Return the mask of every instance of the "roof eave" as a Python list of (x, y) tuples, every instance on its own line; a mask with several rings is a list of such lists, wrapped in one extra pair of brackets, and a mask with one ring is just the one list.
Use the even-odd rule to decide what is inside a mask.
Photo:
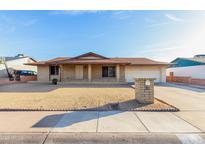
[(24, 63), (24, 65), (39, 66), (47, 66), (49, 64), (45, 64), (35, 63)]
[(117, 62), (68, 62), (64, 63), (51, 63), (54, 64), (129, 64), (131, 63)]
[(171, 65), (171, 63), (165, 64), (135, 64), (131, 63), (130, 65), (134, 65), (143, 66), (167, 66)]

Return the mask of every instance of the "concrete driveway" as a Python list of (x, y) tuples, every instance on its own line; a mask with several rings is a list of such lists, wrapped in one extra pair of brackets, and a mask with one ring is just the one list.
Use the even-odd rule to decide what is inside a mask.
[(205, 111), (205, 88), (203, 89), (196, 88), (188, 86), (179, 85), (175, 84), (171, 84), (167, 83), (168, 84), (158, 85), (160, 86), (155, 86), (155, 97), (159, 98), (167, 102), (172, 105), (176, 106), (178, 108), (182, 111)]
[(187, 85), (182, 85), (174, 84), (166, 83), (168, 84), (158, 85), (160, 86), (155, 86), (155, 97), (159, 98), (163, 100), (164, 100), (170, 104), (175, 106), (180, 109), (180, 112), (174, 112), (173, 114), (183, 120), (193, 125), (199, 129), (203, 132), (205, 132), (205, 88), (200, 88), (194, 87)]
[(196, 88), (194, 89), (189, 87), (166, 84), (166, 85), (155, 86), (155, 96), (177, 107), (182, 111), (178, 112), (127, 112), (111, 111), (107, 112), (87, 111), (80, 112), (76, 111), (62, 112), (0, 112), (0, 143), (69, 143), (205, 143), (205, 90)]

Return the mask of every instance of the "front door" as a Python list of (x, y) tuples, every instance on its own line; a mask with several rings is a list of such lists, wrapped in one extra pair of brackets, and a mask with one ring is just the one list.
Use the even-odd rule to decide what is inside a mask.
[(108, 77), (108, 67), (102, 67), (102, 77)]
[(78, 79), (83, 79), (83, 65), (76, 65), (75, 68), (75, 78)]

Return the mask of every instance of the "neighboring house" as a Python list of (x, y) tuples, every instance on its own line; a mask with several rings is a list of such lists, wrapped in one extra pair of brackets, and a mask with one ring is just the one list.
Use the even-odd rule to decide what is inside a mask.
[[(37, 72), (37, 68), (38, 67), (34, 66), (25, 65), (25, 63), (33, 63), (37, 61), (35, 60), (34, 59), (27, 56), (25, 56), (22, 54), (18, 54), (17, 56), (13, 57), (2, 57), (6, 63), (6, 64), (8, 68), (10, 73), (11, 72), (12, 74), (13, 70), (29, 70)], [(8, 75), (4, 64), (0, 64), (0, 77), (7, 77)]]
[(167, 76), (170, 76), (170, 73), (174, 75), (172, 76), (185, 77), (190, 77), (200, 79), (205, 79), (205, 55), (197, 55), (192, 58), (177, 58), (170, 63), (174, 63), (173, 64), (169, 66), (171, 67), (167, 69)]
[(38, 80), (43, 82), (47, 81), (51, 81), (52, 79), (56, 78), (60, 81), (65, 82), (73, 82), (77, 81), (77, 82), (81, 81), (86, 82), (133, 82), (135, 77), (145, 77), (156, 78), (156, 82), (166, 82), (166, 67), (170, 64), (168, 63), (155, 61), (145, 58), (110, 58), (91, 52), (84, 54), (75, 57), (65, 58), (67, 57), (61, 58), (56, 58), (51, 60), (38, 62), (31, 64), (27, 64), (37, 66), (38, 73), (37, 76)]

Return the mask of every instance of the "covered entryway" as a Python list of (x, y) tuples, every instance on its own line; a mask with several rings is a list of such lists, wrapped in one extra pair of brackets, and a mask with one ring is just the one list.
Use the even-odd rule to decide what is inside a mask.
[(61, 70), (61, 74), (59, 76), (61, 77), (61, 81), (64, 82), (80, 82), (78, 81), (87, 82), (124, 82), (124, 66), (117, 64), (118, 65), (104, 64), (83, 64), (85, 65), (79, 64), (64, 64), (60, 66)]

